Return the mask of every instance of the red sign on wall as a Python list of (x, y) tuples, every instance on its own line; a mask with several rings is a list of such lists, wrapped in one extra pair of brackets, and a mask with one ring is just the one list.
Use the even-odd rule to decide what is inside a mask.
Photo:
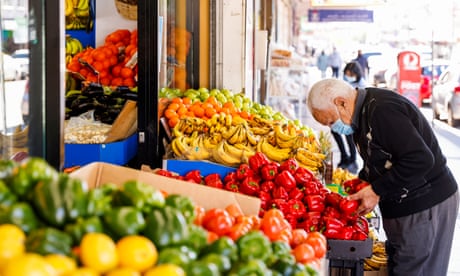
[(421, 106), (420, 89), (420, 78), (421, 74), (420, 61), (420, 57), (417, 53), (410, 51), (403, 51), (398, 54), (398, 77), (398, 92), (413, 102), (416, 106)]

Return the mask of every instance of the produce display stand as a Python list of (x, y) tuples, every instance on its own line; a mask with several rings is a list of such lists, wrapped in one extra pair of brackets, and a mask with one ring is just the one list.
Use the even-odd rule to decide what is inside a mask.
[(363, 266), (364, 262), (364, 259), (372, 256), (373, 243), (372, 239), (369, 238), (363, 241), (349, 240), (340, 240), (328, 239), (328, 247), (327, 256), (326, 256), (329, 261), (329, 275), (343, 275), (344, 271), (350, 270), (352, 276), (364, 276), (364, 270)]

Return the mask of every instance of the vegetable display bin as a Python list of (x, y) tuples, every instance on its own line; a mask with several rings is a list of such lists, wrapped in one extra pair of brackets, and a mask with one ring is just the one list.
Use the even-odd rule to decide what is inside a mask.
[(352, 276), (363, 276), (364, 272), (364, 259), (372, 256), (373, 243), (372, 239), (369, 238), (363, 241), (351, 240), (345, 240), (327, 239), (327, 253), (326, 257), (329, 261), (329, 267), (330, 275), (333, 275), (338, 269), (339, 275), (343, 275), (344, 270), (350, 270)]
[(99, 161), (119, 165), (126, 165), (136, 154), (138, 145), (137, 132), (124, 140), (110, 143), (100, 144), (65, 144), (65, 149), (64, 168), (67, 168), (75, 166), (83, 166), (93, 162)]

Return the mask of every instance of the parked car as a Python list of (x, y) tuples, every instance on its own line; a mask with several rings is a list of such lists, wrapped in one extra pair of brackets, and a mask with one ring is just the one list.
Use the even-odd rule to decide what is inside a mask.
[(21, 79), (25, 79), (28, 76), (29, 72), (29, 49), (21, 49), (17, 50), (11, 55), (14, 59), (18, 61), (20, 65), (20, 75)]
[(432, 88), (432, 84), (438, 79), (441, 74), (448, 66), (450, 62), (448, 60), (438, 59), (433, 60), (427, 60), (421, 62), (421, 76), (420, 97), (423, 103), (424, 102), (431, 100)]
[(433, 116), (436, 119), (446, 119), (448, 124), (452, 126), (458, 126), (460, 123), (460, 64), (455, 64), (448, 67), (443, 71), (438, 80), (434, 82), (432, 93), (431, 101)]
[(0, 66), (0, 71), (3, 75), (3, 79), (6, 81), (11, 80), (19, 80), (21, 76), (21, 71), (20, 64), (13, 58), (9, 55), (2, 53), (3, 65), (4, 66)]

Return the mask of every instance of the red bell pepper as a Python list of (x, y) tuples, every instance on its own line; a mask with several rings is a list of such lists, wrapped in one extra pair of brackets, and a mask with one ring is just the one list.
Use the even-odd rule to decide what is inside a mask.
[(267, 192), (271, 194), (273, 190), (275, 187), (275, 183), (273, 181), (269, 180), (261, 182), (260, 187), (261, 191), (263, 191)]
[(304, 183), (304, 191), (305, 195), (315, 195), (319, 194), (320, 189), (316, 182), (313, 182), (312, 181)]
[(326, 204), (335, 208), (338, 208), (341, 201), (342, 201), (343, 197), (343, 196), (338, 193), (334, 192), (329, 192), (331, 193), (326, 194), (325, 199)]
[(353, 236), (354, 230), (352, 226), (344, 226), (341, 230), (338, 236), (338, 239), (345, 240), (351, 240)]
[(355, 191), (354, 191), (355, 193), (366, 187), (370, 185), (370, 183), (363, 181), (362, 182), (356, 185), (355, 187)]
[(252, 170), (248, 164), (243, 163), (237, 168), (236, 173), (236, 178), (241, 181), (242, 180), (250, 176), (254, 175), (254, 171)]
[(285, 214), (285, 218), (291, 226), (292, 229), (296, 229), (298, 225), (298, 216), (297, 218), (294, 214), (290, 213), (286, 213), (288, 214)]
[(357, 200), (350, 200), (343, 198), (339, 204), (339, 208), (342, 213), (347, 216), (355, 214), (359, 206), (359, 201)]
[(273, 190), (272, 195), (273, 199), (288, 199), (289, 197), (289, 195), (285, 188), (281, 186), (275, 186), (275, 188)]
[(335, 229), (340, 230), (345, 226), (344, 222), (337, 218), (331, 217), (323, 217), (323, 220), (325, 224), (326, 229)]
[(224, 188), (229, 191), (236, 192), (238, 193), (239, 191), (239, 182), (238, 182), (235, 180), (231, 180), (227, 182), (226, 181)]
[(265, 210), (267, 210), (270, 206), (271, 201), (272, 199), (270, 193), (262, 190), (259, 192), (259, 196), (258, 196), (261, 201), (261, 208)]
[(236, 173), (236, 171), (231, 171), (233, 172), (229, 172), (224, 178), (224, 183), (226, 183), (232, 180), (237, 180)]
[(280, 171), (288, 171), (293, 175), (294, 175), (297, 168), (298, 168), (298, 164), (295, 158), (290, 158), (284, 161), (280, 164)]
[(342, 184), (341, 184), (343, 188), (346, 193), (351, 194), (356, 192), (355, 187), (362, 182), (362, 180), (358, 178), (352, 178), (354, 179), (349, 179), (342, 182)]
[(314, 232), (319, 231), (319, 225), (313, 222), (315, 221), (312, 220), (305, 220), (297, 224), (297, 228), (299, 228), (303, 229), (307, 232)]
[(302, 185), (311, 181), (314, 177), (313, 173), (309, 170), (303, 167), (301, 167), (299, 166), (295, 171), (294, 176), (298, 184)]
[(298, 218), (302, 217), (305, 214), (306, 210), (306, 209), (302, 201), (295, 199), (289, 199), (287, 203), (288, 205), (288, 214), (291, 214), (293, 217)]
[(260, 168), (260, 175), (263, 180), (274, 180), (278, 172), (278, 166), (277, 166), (273, 163), (269, 163), (264, 165)]
[(244, 194), (252, 196), (256, 196), (259, 194), (260, 190), (259, 181), (251, 175), (243, 179), (243, 180), (240, 185), (240, 191)]
[(210, 173), (212, 174), (208, 174), (205, 178), (204, 176), (204, 182), (206, 186), (208, 186), (223, 189), (223, 183), (221, 179), (220, 174), (216, 173)]
[(173, 176), (172, 172), (169, 171), (164, 169), (159, 169), (155, 171), (155, 174), (164, 176), (168, 177), (172, 177)]
[(363, 232), (367, 234), (369, 231), (369, 225), (368, 221), (365, 217), (361, 216), (358, 216), (353, 222), (353, 226), (355, 230), (358, 230)]
[(304, 193), (302, 189), (296, 188), (292, 189), (289, 193), (289, 197), (290, 199), (294, 199), (302, 201), (304, 197)]
[(192, 170), (188, 172), (184, 175), (185, 180), (193, 182), (199, 184), (202, 182), (202, 176), (199, 170)]
[(324, 236), (328, 239), (339, 239), (340, 237), (340, 229), (330, 228), (331, 229), (326, 228), (323, 233)]
[(288, 212), (288, 205), (286, 200), (284, 199), (278, 198), (276, 199), (272, 199), (271, 204), (272, 208), (274, 208), (279, 209), (285, 216)]
[(256, 152), (253, 156), (249, 157), (248, 162), (250, 168), (255, 172), (259, 172), (259, 171), (262, 166), (271, 162), (265, 154), (261, 152)]
[(342, 217), (342, 215), (339, 210), (331, 206), (326, 206), (323, 212), (323, 216), (326, 217), (338, 218)]
[(296, 187), (296, 181), (292, 173), (287, 170), (283, 170), (285, 171), (282, 171), (278, 174), (277, 175), (275, 179), (275, 184), (276, 184), (285, 188), (288, 192), (294, 188)]
[(307, 207), (308, 211), (312, 211), (323, 212), (325, 208), (325, 203), (324, 198), (320, 195), (307, 195), (304, 197), (304, 201)]
[(368, 236), (365, 232), (354, 229), (356, 230), (354, 231), (352, 236), (352, 240), (366, 240)]

